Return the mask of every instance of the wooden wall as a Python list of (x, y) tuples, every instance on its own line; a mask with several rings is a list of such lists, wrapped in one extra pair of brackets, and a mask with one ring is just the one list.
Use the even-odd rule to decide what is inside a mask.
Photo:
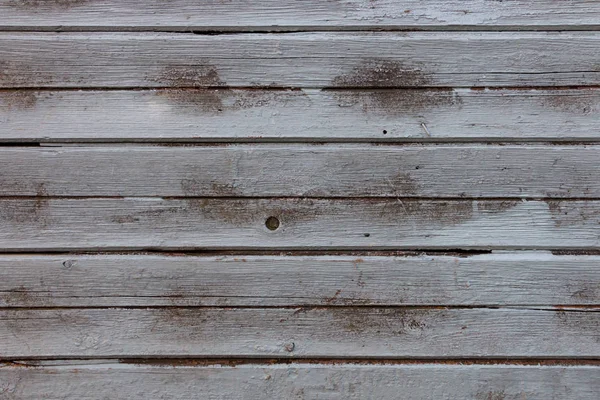
[(541, 399), (597, 399), (600, 387), (600, 1), (513, 0), (254, 0), (0, 0), (0, 399), (463, 399), (486, 400)]

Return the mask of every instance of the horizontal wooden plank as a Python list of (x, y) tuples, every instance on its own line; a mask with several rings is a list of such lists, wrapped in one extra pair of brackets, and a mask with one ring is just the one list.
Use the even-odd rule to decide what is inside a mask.
[(197, 197), (247, 196), (264, 197), (274, 196), (297, 197), (467, 197), (471, 198), (500, 197), (540, 198), (555, 197), (600, 198), (600, 146), (494, 145), (436, 145), (380, 146), (369, 144), (335, 144), (321, 145), (289, 144), (240, 145), (171, 147), (141, 145), (131, 146), (114, 145), (74, 147), (14, 147), (0, 148), (0, 196), (176, 196)]
[(500, 200), (492, 201), (369, 199), (179, 199), (137, 198), (115, 199), (51, 199), (41, 197), (33, 199), (0, 199), (0, 249), (15, 251), (126, 249), (389, 249), (565, 249), (600, 248), (600, 201), (530, 201)]
[(293, 141), (387, 141), (391, 140), (428, 141), (455, 140), (600, 140), (597, 117), (600, 110), (600, 89), (520, 90), (511, 89), (479, 90), (464, 89), (444, 90), (327, 90), (310, 89), (292, 90), (180, 89), (121, 91), (39, 91), (23, 90), (0, 92), (0, 142), (34, 141), (38, 142), (69, 141), (264, 141), (272, 140)]
[(313, 0), (296, 1), (290, 0), (265, 0), (250, 2), (241, 0), (225, 1), (211, 1), (171, 0), (167, 2), (158, 0), (107, 0), (103, 1), (69, 0), (40, 1), (24, 0), (1, 0), (0, 5), (0, 25), (3, 29), (28, 27), (37, 29), (58, 27), (63, 30), (71, 27), (105, 29), (202, 30), (276, 30), (355, 28), (431, 28), (519, 28), (541, 29), (598, 28), (600, 18), (600, 6), (594, 0), (581, 0), (574, 2), (543, 0), (518, 0), (507, 2), (497, 2), (449, 0), (430, 0), (425, 3), (417, 0), (381, 0), (368, 2), (363, 0), (325, 1)]
[(262, 306), (415, 305), (542, 305), (549, 304), (600, 305), (600, 256), (553, 255), (549, 253), (536, 253), (488, 254), (467, 257), (421, 255), (401, 257), (371, 256), (243, 256), (217, 257), (133, 255), (87, 255), (39, 256), (5, 255), (0, 257), (0, 306), (18, 307), (147, 306)]
[(584, 400), (595, 400), (600, 389), (598, 366), (555, 366), (447, 365), (441, 364), (407, 365), (303, 364), (276, 365), (266, 364), (227, 366), (157, 366), (109, 363), (97, 365), (86, 365), (31, 367), (0, 366), (0, 390), (11, 399), (96, 399), (100, 398), (121, 399), (148, 399), (149, 393), (153, 398), (176, 399), (193, 399), (201, 392), (203, 398), (256, 400), (269, 398), (286, 399), (398, 399), (399, 393), (402, 399), (434, 399), (438, 400), (471, 399), (490, 400), (513, 399), (543, 400), (565, 398)]
[(362, 33), (319, 32), (315, 33), (210, 35), (158, 33), (0, 33), (0, 51), (2, 55), (0, 88), (33, 87), (104, 88), (252, 86), (289, 87), (415, 87), (534, 86), (599, 85), (600, 69), (596, 56), (600, 48), (600, 32), (529, 33), (525, 32), (450, 33), (422, 32), (378, 32)]
[(600, 358), (600, 309), (585, 310), (485, 309), (446, 309), (349, 307), (337, 308), (166, 308), (130, 309), (0, 309), (0, 356), (6, 359), (84, 357), (230, 357), (383, 357), (387, 358), (506, 357), (583, 357)]

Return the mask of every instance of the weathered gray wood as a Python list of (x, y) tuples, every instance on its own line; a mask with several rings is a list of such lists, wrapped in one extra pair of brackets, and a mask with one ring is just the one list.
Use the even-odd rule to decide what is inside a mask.
[(348, 307), (340, 308), (167, 308), (130, 309), (0, 309), (0, 356), (6, 359), (84, 357), (161, 357), (166, 356), (207, 357), (383, 357), (387, 358), (426, 357), (442, 358), (449, 357), (600, 357), (600, 309), (551, 310), (521, 309), (448, 309)]
[(167, 147), (139, 145), (131, 146), (113, 145), (77, 147), (10, 147), (0, 149), (0, 196), (201, 196), (206, 197), (239, 196), (339, 197), (352, 196), (387, 197), (518, 197), (524, 198), (557, 197), (600, 198), (600, 146), (494, 145), (445, 145), (379, 146), (368, 144), (341, 144), (319, 145), (291, 144), (267, 144), (255, 145), (241, 144), (226, 146)]
[[(36, 250), (161, 249), (389, 249), (446, 249), (450, 248), (493, 249), (565, 249), (600, 248), (600, 201), (506, 201), (364, 199), (319, 200), (315, 199), (178, 199), (166, 200), (154, 198), (102, 199), (51, 199), (40, 197), (36, 199), (0, 199), (0, 249), (17, 251)], [(268, 230), (265, 221), (272, 216), (281, 221), (277, 230)]]
[(422, 32), (407, 32), (351, 33), (328, 32), (324, 33), (207, 35), (160, 33), (0, 33), (0, 88), (29, 87), (202, 87), (225, 86), (336, 87), (430, 87), (600, 85), (600, 69), (597, 58), (600, 47), (600, 32), (529, 33), (525, 32), (450, 33)]
[(595, 366), (575, 366), (457, 365), (435, 364), (413, 365), (298, 364), (280, 365), (261, 364), (234, 366), (203, 366), (135, 365), (112, 363), (114, 364), (34, 367), (18, 367), (7, 365), (0, 367), (0, 394), (16, 400), (43, 399), (79, 400), (105, 398), (110, 399), (135, 399), (146, 400), (150, 397), (164, 399), (189, 399), (200, 398), (229, 400), (234, 399), (258, 400), (263, 399), (419, 399), (445, 400), (466, 399), (490, 400), (513, 399), (542, 400), (563, 399), (596, 400), (600, 390), (599, 369)]
[(307, 89), (290, 91), (217, 89), (213, 90), (170, 90), (112, 91), (0, 91), (0, 141), (140, 141), (314, 141), (463, 140), (599, 140), (598, 115), (600, 111), (600, 89), (527, 90), (502, 89), (488, 90), (457, 89), (453, 90), (404, 90), (326, 91)]
[(310, 305), (324, 306), (353, 305), (534, 305), (555, 304), (588, 305), (600, 304), (600, 256), (558, 256), (547, 253), (528, 253), (476, 255), (467, 258), (448, 256), (410, 256), (404, 257), (362, 256), (244, 256), (214, 257), (130, 255), (0, 256), (0, 306), (18, 307), (145, 306), (283, 306)]
[(112, 0), (98, 1), (76, 0), (1, 0), (0, 5), (0, 26), (4, 29), (25, 28), (55, 28), (66, 29), (70, 27), (104, 29), (201, 30), (294, 30), (298, 29), (373, 28), (430, 28), (541, 29), (598, 28), (600, 19), (600, 7), (595, 0), (579, 0), (575, 2), (544, 0), (522, 0), (493, 2), (477, 0), (429, 0), (425, 2), (417, 0), (380, 0), (376, 1), (358, 0), (330, 1), (308, 0), (299, 1), (289, 0), (234, 1), (148, 0)]

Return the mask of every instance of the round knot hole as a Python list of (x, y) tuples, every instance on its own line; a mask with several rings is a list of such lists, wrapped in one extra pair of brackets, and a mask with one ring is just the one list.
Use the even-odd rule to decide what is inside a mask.
[(267, 218), (265, 224), (268, 229), (272, 231), (274, 231), (278, 229), (280, 225), (280, 223), (279, 219), (273, 216), (271, 216)]

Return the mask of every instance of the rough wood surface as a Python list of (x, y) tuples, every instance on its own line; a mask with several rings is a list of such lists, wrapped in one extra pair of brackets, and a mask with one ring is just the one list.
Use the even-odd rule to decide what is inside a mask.
[(600, 89), (526, 90), (505, 89), (485, 90), (458, 89), (450, 90), (337, 90), (333, 91), (313, 89), (291, 90), (180, 89), (121, 91), (39, 91), (23, 90), (0, 92), (0, 141), (14, 142), (23, 141), (49, 142), (54, 141), (273, 141), (378, 141), (401, 140), (419, 141), (518, 140), (599, 140), (598, 117), (600, 110)]
[(597, 29), (600, 24), (600, 7), (597, 1), (591, 0), (566, 1), (538, 0), (487, 1), (477, 0), (429, 0), (425, 2), (417, 0), (359, 0), (325, 1), (263, 0), (250, 2), (242, 0), (225, 1), (157, 0), (110, 0), (100, 1), (78, 0), (1, 0), (0, 5), (0, 27), (4, 29), (26, 28), (35, 29), (50, 28), (113, 29), (192, 30), (265, 30), (269, 31), (307, 29), (400, 29), (405, 28), (428, 29), (470, 29)]
[[(492, 201), (450, 200), (348, 199), (179, 199), (137, 198), (115, 199), (51, 199), (41, 197), (32, 199), (0, 199), (0, 249), (15, 251), (127, 249), (340, 249), (541, 249), (600, 249), (600, 202), (551, 200), (537, 201), (496, 200)], [(280, 224), (275, 231), (266, 227), (269, 217), (277, 218)]]
[(22, 367), (7, 365), (0, 367), (0, 394), (16, 400), (43, 399), (80, 400), (104, 398), (111, 399), (194, 399), (202, 392), (202, 398), (226, 400), (237, 399), (253, 400), (266, 399), (375, 399), (390, 400), (399, 398), (420, 400), (424, 399), (447, 400), (464, 399), (487, 400), (517, 399), (538, 400), (556, 400), (563, 399), (596, 400), (600, 388), (598, 367), (592, 366), (561, 367), (557, 366), (446, 365), (442, 364), (410, 365), (299, 364), (279, 365), (264, 364), (232, 366), (168, 366), (114, 364), (31, 367)]
[(0, 357), (7, 359), (34, 358), (99, 357), (115, 358), (136, 357), (365, 357), (375, 358), (518, 357), (567, 357), (600, 358), (600, 309), (478, 309), (348, 307), (338, 308), (185, 308), (169, 307), (129, 309), (0, 309)]
[(252, 86), (287, 87), (447, 87), (600, 85), (600, 67), (597, 56), (600, 46), (600, 32), (486, 32), (443, 33), (429, 32), (376, 32), (362, 33), (318, 32), (314, 33), (207, 35), (160, 33), (0, 33), (0, 40), (0, 88), (83, 87), (99, 87), (103, 88)]
[(41, 256), (5, 255), (0, 258), (0, 306), (16, 307), (147, 306), (289, 306), (406, 305), (539, 305), (550, 304), (593, 305), (600, 304), (600, 256), (553, 255), (549, 253), (528, 253), (475, 255), (467, 258), (454, 256), (251, 256), (210, 257), (133, 255), (85, 255)]
[(438, 145), (380, 146), (368, 144), (339, 144), (317, 145), (293, 144), (228, 145), (183, 147), (135, 145), (131, 146), (114, 145), (77, 147), (48, 147), (0, 148), (0, 196), (167, 196), (204, 197), (243, 196), (266, 197), (273, 196), (296, 197), (457, 197), (480, 198), (490, 197), (553, 198), (600, 198), (600, 146), (512, 145)]

